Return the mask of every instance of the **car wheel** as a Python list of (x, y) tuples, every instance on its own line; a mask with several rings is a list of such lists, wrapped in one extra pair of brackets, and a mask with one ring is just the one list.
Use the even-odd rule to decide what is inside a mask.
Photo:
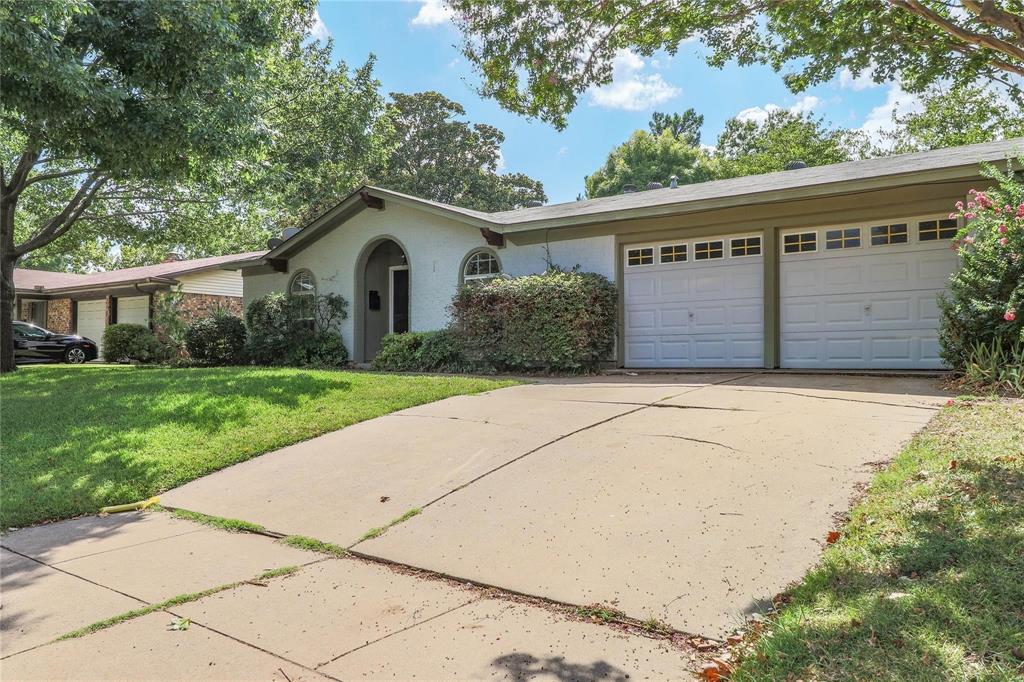
[(86, 362), (86, 353), (82, 348), (76, 347), (72, 347), (65, 352), (65, 361), (70, 364), (82, 364)]

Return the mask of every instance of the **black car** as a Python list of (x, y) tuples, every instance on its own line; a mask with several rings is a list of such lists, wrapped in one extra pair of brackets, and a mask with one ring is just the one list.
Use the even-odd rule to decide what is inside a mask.
[(57, 334), (26, 322), (13, 321), (13, 333), (16, 362), (64, 362), (72, 364), (81, 364), (98, 358), (97, 344), (90, 339), (76, 335)]

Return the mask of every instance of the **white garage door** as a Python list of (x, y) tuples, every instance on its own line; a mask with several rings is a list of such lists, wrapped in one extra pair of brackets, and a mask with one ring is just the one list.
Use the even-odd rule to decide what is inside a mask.
[(625, 337), (625, 363), (627, 367), (763, 367), (763, 273), (762, 240), (759, 233), (663, 242), (625, 247), (624, 257)]
[(106, 300), (79, 301), (77, 305), (77, 333), (82, 336), (88, 337), (96, 342), (99, 349), (102, 350), (102, 338), (106, 317)]
[(790, 368), (853, 368), (930, 369), (943, 367), (939, 354), (937, 295), (946, 288), (949, 276), (957, 268), (957, 259), (948, 241), (956, 232), (956, 220), (933, 218), (929, 219), (902, 219), (886, 224), (871, 224), (782, 232), (780, 273), (781, 301), (781, 365)]
[(117, 323), (128, 323), (148, 326), (149, 320), (149, 296), (140, 296), (136, 297), (117, 297)]

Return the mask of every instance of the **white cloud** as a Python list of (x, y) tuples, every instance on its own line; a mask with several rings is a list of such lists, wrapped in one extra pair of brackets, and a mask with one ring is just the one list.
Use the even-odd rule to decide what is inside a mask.
[(502, 151), (499, 147), (495, 167), (495, 172), (500, 172), (505, 168), (506, 162)]
[(454, 15), (453, 10), (445, 4), (443, 0), (423, 0), (417, 14), (411, 21), (411, 25), (422, 26), (436, 26), (449, 22)]
[(668, 83), (657, 73), (643, 73), (648, 66), (640, 56), (630, 50), (619, 50), (613, 60), (613, 78), (611, 83), (595, 88), (591, 92), (591, 104), (607, 108), (631, 111), (642, 111), (663, 103), (679, 95), (680, 89)]
[(880, 84), (873, 82), (871, 69), (864, 70), (859, 75), (854, 76), (852, 71), (848, 67), (844, 67), (839, 76), (839, 84), (841, 89), (850, 89), (856, 91), (860, 91), (871, 88), (878, 87)]
[(912, 113), (919, 112), (924, 108), (919, 96), (910, 94), (904, 91), (899, 83), (892, 83), (889, 88), (885, 102), (871, 110), (858, 130), (866, 134), (875, 142), (879, 144), (885, 144), (885, 135), (897, 127), (894, 117), (898, 116), (902, 117)]
[(329, 30), (319, 14), (318, 10), (314, 10), (313, 22), (308, 29), (308, 33), (313, 40), (325, 40), (331, 37), (331, 34)]
[[(769, 103), (763, 106), (754, 106), (740, 111), (735, 117), (742, 122), (752, 121), (758, 124), (764, 123), (768, 118), (771, 113), (782, 110), (782, 107), (773, 103)], [(788, 108), (789, 112), (794, 114), (801, 115), (809, 113), (818, 107), (823, 103), (819, 97), (811, 95), (806, 95)]]

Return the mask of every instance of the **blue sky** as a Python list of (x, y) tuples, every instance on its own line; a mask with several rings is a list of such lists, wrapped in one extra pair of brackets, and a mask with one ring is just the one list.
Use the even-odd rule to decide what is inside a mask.
[(779, 75), (768, 68), (730, 66), (720, 70), (704, 65), (697, 42), (683, 44), (675, 56), (656, 55), (650, 59), (623, 52), (616, 60), (614, 83), (585, 94), (563, 130), (501, 110), (494, 101), (482, 99), (475, 92), (476, 75), (458, 49), (459, 37), (440, 0), (320, 0), (319, 21), (311, 30), (315, 37), (333, 36), (335, 55), (352, 67), (362, 64), (371, 52), (377, 56), (376, 74), (385, 93), (435, 90), (465, 106), (468, 120), (493, 125), (505, 133), (502, 172), (522, 172), (542, 181), (551, 202), (572, 201), (583, 191), (583, 177), (601, 166), (611, 148), (648, 123), (652, 111), (676, 112), (692, 107), (705, 116), (701, 142), (713, 145), (726, 119), (735, 116), (759, 117), (772, 107), (812, 111), (837, 125), (866, 130), (875, 134), (889, 124), (894, 108), (903, 113), (918, 106), (916, 98), (905, 94), (896, 84), (875, 85), (866, 76), (855, 80), (847, 71), (828, 84), (797, 95), (790, 93)]

